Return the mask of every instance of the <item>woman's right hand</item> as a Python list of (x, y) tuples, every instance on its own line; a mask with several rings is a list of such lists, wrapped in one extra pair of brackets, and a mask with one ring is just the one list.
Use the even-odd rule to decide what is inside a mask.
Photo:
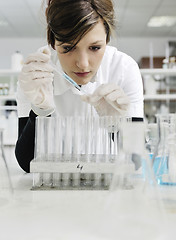
[(42, 51), (34, 53), (28, 56), (25, 62), (21, 72), (18, 79), (20, 87), (22, 90), (24, 94), (31, 103), (33, 105), (38, 108), (46, 110), (55, 108), (54, 107), (53, 90), (53, 79), (54, 75), (53, 72), (53, 68), (49, 63), (51, 55), (49, 48), (43, 48)]

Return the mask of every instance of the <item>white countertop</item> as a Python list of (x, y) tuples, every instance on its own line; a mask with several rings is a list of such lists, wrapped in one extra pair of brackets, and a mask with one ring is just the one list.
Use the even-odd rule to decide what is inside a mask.
[[(175, 198), (170, 198), (168, 194), (165, 195), (167, 199), (167, 208), (162, 208), (167, 214), (163, 216), (154, 205), (160, 206), (157, 202), (145, 197), (141, 190), (140, 196), (131, 194), (131, 190), (123, 190), (111, 192), (109, 191), (61, 191), (57, 190), (39, 191), (34, 191), (30, 190), (32, 186), (32, 174), (26, 174), (22, 171), (14, 160), (10, 159), (9, 162), (11, 177), (15, 193), (11, 194), (7, 190), (3, 191), (1, 185), (0, 194), (0, 240), (10, 240), (14, 239), (23, 240), (98, 240), (109, 240), (113, 239), (126, 240), (128, 239), (133, 240), (163, 240), (174, 239), (176, 231), (175, 227), (176, 215), (176, 202)], [(176, 190), (172, 190), (173, 196), (175, 196)], [(1, 164), (3, 159), (0, 158)]]

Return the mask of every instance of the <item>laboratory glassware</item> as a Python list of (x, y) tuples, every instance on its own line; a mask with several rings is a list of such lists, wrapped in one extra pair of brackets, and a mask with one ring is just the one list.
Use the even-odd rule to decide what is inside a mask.
[(6, 158), (4, 148), (3, 139), (3, 135), (4, 129), (0, 129), (0, 206), (4, 206), (3, 205), (8, 203), (11, 198), (13, 193), (13, 189), (12, 184), (10, 173)]
[[(163, 209), (161, 200), (158, 194), (158, 189), (159, 185), (157, 184), (153, 173), (151, 161), (145, 144), (147, 124), (142, 122), (131, 122), (120, 125), (120, 129), (121, 139), (120, 137), (121, 144), (119, 157), (115, 164), (115, 167), (109, 193), (106, 200), (105, 206), (103, 210), (101, 219), (99, 223), (101, 227), (102, 235), (110, 238), (115, 239), (115, 236), (120, 236), (124, 239), (156, 239), (164, 233), (160, 231), (159, 222), (165, 226), (165, 216), (163, 213)], [(115, 223), (112, 219), (116, 219)], [(144, 234), (144, 227), (145, 229), (145, 237)]]
[(158, 114), (156, 115), (157, 123), (158, 139), (154, 153), (152, 158), (154, 171), (158, 182), (158, 184), (167, 185), (176, 185), (176, 114), (172, 113), (168, 114)]
[[(35, 157), (31, 164), (31, 170), (34, 174), (33, 183), (33, 189), (42, 188), (54, 188), (71, 189), (75, 188), (84, 189), (108, 189), (111, 181), (114, 164), (118, 157), (119, 147), (119, 126), (122, 122), (122, 118), (104, 116), (106, 117), (90, 116), (91, 117), (83, 116), (66, 116), (68, 117), (61, 116), (59, 117), (37, 117), (36, 126)], [(130, 121), (130, 118), (125, 118), (126, 121)]]
[(170, 113), (168, 114), (156, 114), (157, 124), (157, 137), (158, 139), (153, 154), (151, 154), (151, 158), (156, 181), (157, 181), (159, 187), (158, 196), (162, 203), (164, 211), (172, 213), (176, 213), (176, 113)]

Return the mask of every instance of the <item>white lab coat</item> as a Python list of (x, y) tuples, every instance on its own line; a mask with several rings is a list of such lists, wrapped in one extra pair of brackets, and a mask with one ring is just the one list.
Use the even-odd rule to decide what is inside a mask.
[[(140, 73), (139, 68), (137, 64), (131, 57), (126, 54), (119, 51), (114, 47), (110, 46), (107, 46), (100, 66), (95, 77), (92, 80), (92, 81), (82, 86), (82, 89), (88, 93), (93, 93), (94, 91), (99, 85), (107, 83), (114, 83), (120, 86), (128, 96), (130, 100), (130, 105), (126, 116), (133, 117), (143, 117), (143, 88), (142, 79)], [(54, 78), (54, 90), (55, 110), (55, 114), (65, 116), (70, 116), (90, 114), (91, 108), (90, 104), (83, 102), (80, 97), (80, 91), (73, 87), (63, 78), (59, 74), (55, 73)], [(18, 117), (28, 117), (31, 109), (31, 104), (25, 97), (18, 84), (17, 89), (17, 95)], [(58, 69), (61, 69), (57, 54), (52, 48), (52, 54), (51, 59)], [(93, 110), (95, 115), (97, 113)], [(41, 114), (42, 116), (42, 109)]]

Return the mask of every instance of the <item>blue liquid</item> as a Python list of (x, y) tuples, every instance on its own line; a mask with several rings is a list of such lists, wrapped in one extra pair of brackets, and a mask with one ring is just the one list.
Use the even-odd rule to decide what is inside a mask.
[[(168, 158), (167, 156), (165, 157), (156, 157), (153, 164), (153, 169), (155, 176), (156, 179), (158, 184), (161, 185), (165, 185), (176, 186), (176, 182), (173, 182), (169, 181), (169, 177), (168, 176), (168, 181), (164, 181), (163, 178), (163, 174), (169, 174), (168, 163)], [(153, 154), (150, 154), (149, 156), (152, 161)]]

